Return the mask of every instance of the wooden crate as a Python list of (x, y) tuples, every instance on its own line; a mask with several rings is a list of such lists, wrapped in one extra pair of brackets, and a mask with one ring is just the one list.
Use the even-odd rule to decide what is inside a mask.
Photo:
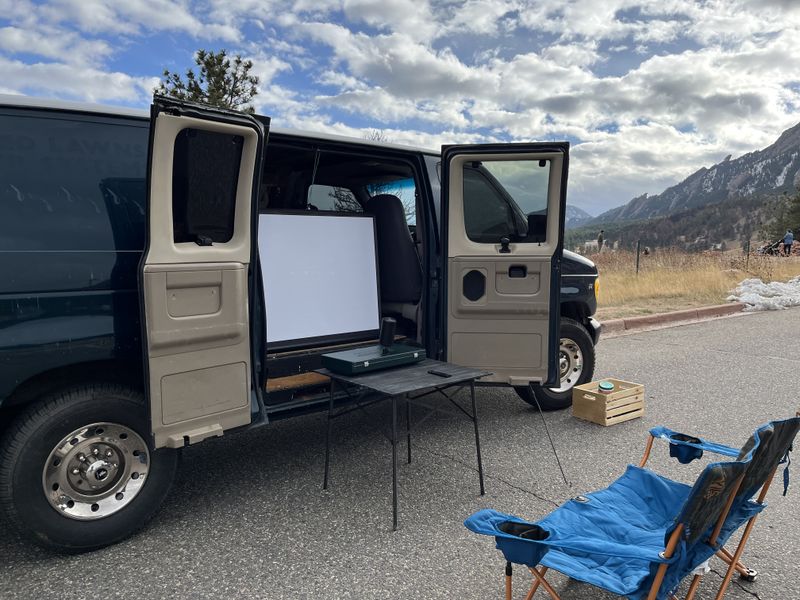
[[(608, 426), (640, 417), (644, 414), (644, 385), (610, 378), (573, 387), (573, 416), (581, 419)], [(603, 381), (614, 383), (615, 389), (612, 393), (603, 393), (599, 391), (599, 385)]]

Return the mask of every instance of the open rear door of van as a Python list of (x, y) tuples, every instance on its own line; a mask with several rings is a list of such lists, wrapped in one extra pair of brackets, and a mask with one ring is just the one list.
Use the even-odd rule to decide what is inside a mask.
[(450, 362), (486, 369), (494, 374), (482, 380), (521, 386), (533, 381), (552, 386), (558, 382), (560, 284), (569, 143), (532, 143), (447, 146), (442, 149), (442, 203), (446, 297), (443, 303), (446, 316), (445, 355)]
[(154, 446), (178, 448), (250, 423), (252, 374), (250, 329), (249, 272), (254, 254), (253, 242), (257, 215), (257, 192), (266, 135), (264, 124), (248, 115), (179, 102), (157, 97), (152, 104), (148, 179), (147, 244), (139, 270), (147, 386)]

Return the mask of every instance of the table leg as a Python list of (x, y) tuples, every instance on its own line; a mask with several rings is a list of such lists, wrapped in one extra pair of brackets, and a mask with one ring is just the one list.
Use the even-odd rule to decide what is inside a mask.
[(398, 513), (397, 502), (397, 397), (393, 395), (392, 400), (392, 459), (393, 463), (392, 467), (393, 503), (393, 531), (397, 530)]
[(408, 455), (407, 460), (408, 464), (411, 464), (412, 460), (411, 439), (411, 401), (406, 397), (406, 419), (407, 441), (407, 451)]
[(474, 381), (470, 381), (470, 389), (472, 409), (472, 417), (475, 433), (475, 439), (477, 455), (480, 489), (480, 494), (485, 495), (484, 478), (480, 445), (477, 408), (476, 409), (475, 386)]
[(326, 490), (328, 485), (330, 456), (330, 445), (332, 429), (332, 415), (334, 407), (334, 388), (335, 384), (333, 379), (330, 380), (329, 395), (329, 408), (327, 416), (326, 441), (325, 463), (323, 489)]

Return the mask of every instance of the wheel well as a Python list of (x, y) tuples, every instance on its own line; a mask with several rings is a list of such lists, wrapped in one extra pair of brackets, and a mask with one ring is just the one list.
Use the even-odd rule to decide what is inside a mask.
[(88, 383), (119, 383), (131, 386), (139, 390), (143, 389), (143, 374), (139, 365), (132, 365), (129, 360), (124, 363), (120, 361), (108, 360), (82, 363), (61, 367), (40, 373), (20, 384), (5, 401), (0, 409), (0, 413), (5, 414), (22, 406), (36, 401), (44, 396), (57, 390)]
[(561, 304), (561, 316), (573, 319), (581, 323), (585, 322), (589, 315), (589, 310), (586, 305), (578, 302), (565, 302)]

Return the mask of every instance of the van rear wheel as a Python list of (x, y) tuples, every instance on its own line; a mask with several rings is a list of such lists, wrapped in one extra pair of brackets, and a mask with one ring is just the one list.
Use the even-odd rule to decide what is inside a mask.
[(515, 387), (515, 390), (522, 400), (535, 407), (537, 399), (542, 409), (546, 411), (561, 410), (569, 407), (572, 403), (572, 391), (575, 385), (580, 385), (591, 380), (594, 371), (595, 361), (595, 349), (591, 337), (585, 328), (575, 320), (562, 317), (560, 325), (559, 368), (560, 386), (548, 388), (537, 384)]
[(9, 523), (34, 542), (55, 551), (71, 553), (91, 550), (121, 541), (143, 526), (158, 510), (169, 489), (177, 468), (178, 453), (171, 450), (150, 451), (146, 442), (148, 429), (144, 399), (141, 393), (126, 387), (109, 384), (96, 384), (77, 388), (51, 396), (22, 413), (6, 432), (0, 451), (0, 507)]

